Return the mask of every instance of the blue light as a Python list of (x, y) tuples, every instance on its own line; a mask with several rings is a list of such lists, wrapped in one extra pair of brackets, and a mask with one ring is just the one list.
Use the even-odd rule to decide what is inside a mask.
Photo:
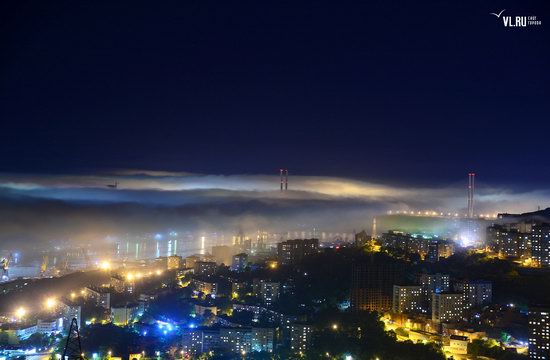
[(197, 326), (195, 324), (191, 323), (191, 325), (190, 323), (188, 327), (192, 329), (193, 329)]
[(163, 235), (162, 237), (162, 234), (158, 233), (155, 235), (155, 239), (158, 240), (162, 239)]
[(163, 333), (165, 336), (167, 334), (167, 330), (164, 330)]
[(143, 336), (146, 336), (147, 335), (147, 331), (143, 331)]

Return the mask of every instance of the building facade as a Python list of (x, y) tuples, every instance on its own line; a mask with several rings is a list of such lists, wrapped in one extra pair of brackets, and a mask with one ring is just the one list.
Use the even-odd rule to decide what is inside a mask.
[(283, 265), (294, 265), (300, 263), (304, 257), (318, 253), (319, 245), (319, 239), (295, 239), (285, 241), (278, 244), (278, 255), (279, 263)]
[(542, 359), (546, 360), (550, 359), (550, 308), (536, 307), (530, 307), (528, 313), (529, 339), (528, 338), (529, 346), (528, 352), (529, 354), (529, 359)]
[(453, 293), (447, 292), (445, 293), (434, 293), (432, 296), (432, 321), (437, 323), (454, 322), (462, 321), (464, 315), (463, 294), (461, 293)]
[(401, 263), (387, 258), (379, 258), (376, 256), (369, 256), (368, 258), (352, 263), (352, 270), (350, 304), (352, 311), (374, 311), (383, 312), (392, 310), (393, 294), (393, 285), (402, 283), (404, 276), (404, 268)]
[(427, 312), (423, 305), (424, 304), (422, 287), (419, 285), (411, 285), (407, 286), (399, 285), (393, 285), (393, 302), (392, 311), (395, 313), (425, 313)]
[(492, 283), (488, 281), (459, 281), (454, 284), (454, 289), (455, 291), (463, 293), (463, 304), (466, 309), (478, 306), (489, 304), (492, 302)]

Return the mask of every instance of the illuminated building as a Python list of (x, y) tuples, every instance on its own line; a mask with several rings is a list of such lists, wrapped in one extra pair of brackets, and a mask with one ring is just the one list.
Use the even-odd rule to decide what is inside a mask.
[(251, 351), (252, 341), (252, 330), (249, 328), (220, 328), (220, 345), (227, 350), (234, 353), (247, 353)]
[(181, 257), (176, 255), (172, 255), (167, 258), (167, 269), (170, 270), (175, 270), (179, 269), (182, 263), (183, 262)]
[(194, 304), (195, 314), (203, 316), (209, 313), (217, 316), (218, 310), (217, 306), (213, 305), (205, 304)]
[(69, 300), (65, 299), (59, 303), (60, 307), (60, 311), (62, 316), (64, 329), (68, 329), (69, 328), (72, 320), (74, 317), (77, 321), (77, 325), (80, 330), (81, 326), (81, 306), (73, 303)]
[(217, 270), (217, 265), (215, 262), (207, 261), (196, 261), (194, 264), (194, 274), (198, 276), (214, 276)]
[(115, 306), (111, 307), (111, 322), (115, 325), (120, 326), (124, 326), (129, 324), (133, 322), (137, 317), (139, 312), (139, 308), (138, 304), (127, 304), (123, 306)]
[(495, 224), (487, 228), (487, 243), (490, 249), (502, 257), (522, 257), (529, 258), (531, 254), (531, 240), (532, 224), (528, 223), (514, 223), (501, 225)]
[(319, 243), (319, 239), (296, 239), (284, 241), (278, 244), (278, 255), (279, 263), (283, 265), (293, 265), (298, 264), (302, 261), (304, 257), (318, 253)]
[(352, 311), (376, 311), (381, 312), (390, 311), (392, 307), (393, 293), (393, 285), (401, 283), (403, 279), (403, 266), (400, 262), (387, 258), (379, 258), (375, 256), (371, 256), (367, 258), (353, 263), (352, 268), (351, 289), (350, 304)]
[(419, 280), (422, 289), (424, 302), (423, 307), (428, 310), (432, 309), (431, 308), (432, 293), (448, 292), (450, 289), (450, 276), (447, 274), (435, 273), (437, 274), (421, 274)]
[(182, 347), (185, 354), (193, 356), (201, 354), (206, 353), (220, 346), (220, 336), (219, 329), (204, 329), (186, 328), (182, 330)]
[(407, 286), (397, 285), (393, 285), (393, 304), (392, 311), (395, 313), (422, 313), (427, 311), (423, 307), (423, 296), (422, 287), (419, 285), (411, 285)]
[(192, 255), (185, 258), (185, 267), (193, 269), (196, 262), (200, 261), (202, 259), (198, 256), (196, 255)]
[(239, 253), (241, 254), (237, 254), (232, 257), (232, 261), (231, 270), (234, 271), (243, 271), (246, 267), (248, 264), (248, 255), (245, 253)]
[(550, 359), (550, 308), (544, 307), (530, 307), (528, 313), (529, 339), (528, 338), (529, 346), (528, 351), (529, 359), (543, 359), (547, 360)]
[(101, 288), (97, 287), (87, 287), (83, 290), (85, 291), (84, 295), (87, 299), (91, 299), (95, 302), (97, 306), (102, 307), (106, 309), (110, 309), (110, 303), (111, 295), (108, 289)]
[(271, 282), (262, 280), (260, 283), (260, 298), (268, 307), (279, 300), (280, 290), (280, 283), (276, 282)]
[(532, 256), (532, 261), (535, 266), (544, 267), (550, 266), (550, 224), (539, 224), (533, 226), (531, 234)]
[(442, 258), (446, 258), (451, 256), (454, 252), (454, 247), (452, 242), (443, 240), (434, 240), (429, 242), (428, 247), (428, 251), (427, 255), (426, 260), (430, 262), (438, 262)]
[(184, 354), (194, 356), (209, 352), (216, 349), (224, 349), (232, 353), (242, 355), (252, 351), (263, 352), (273, 352), (274, 348), (275, 329), (271, 328), (242, 327), (236, 328), (231, 327), (223, 328), (187, 328), (182, 330), (182, 345)]
[(63, 319), (61, 318), (57, 318), (53, 317), (55, 318), (39, 319), (38, 318), (37, 325), (37, 333), (46, 334), (46, 335), (55, 334), (61, 332), (63, 329)]
[(233, 298), (234, 297), (239, 297), (240, 295), (245, 293), (248, 288), (249, 288), (248, 283), (244, 282), (240, 282), (234, 281), (232, 283), (232, 287), (231, 289)]
[(251, 345), (252, 351), (257, 352), (267, 352), (272, 353), (274, 349), (275, 332), (275, 328), (267, 328), (261, 327), (263, 328), (252, 328), (252, 334)]
[(450, 322), (457, 322), (462, 320), (464, 312), (463, 297), (463, 293), (455, 293), (446, 292), (442, 293), (434, 293), (432, 296), (432, 321), (439, 323)]
[(292, 352), (296, 353), (301, 352), (305, 352), (310, 349), (312, 341), (313, 329), (312, 325), (304, 324), (295, 324), (290, 324), (290, 347)]
[(466, 309), (482, 305), (490, 304), (492, 301), (492, 283), (488, 281), (461, 281), (455, 283), (453, 287), (455, 291), (463, 293), (463, 304)]
[(207, 295), (211, 294), (212, 295), (216, 295), (218, 290), (218, 284), (215, 282), (208, 281), (197, 279), (193, 279), (192, 281), (193, 287), (196, 291), (201, 292)]
[(468, 351), (468, 345), (469, 341), (468, 337), (464, 336), (455, 335), (451, 335), (449, 341), (449, 349), (448, 347), (449, 352), (455, 355), (467, 355)]
[(428, 251), (428, 245), (430, 236), (415, 234), (409, 234), (404, 232), (392, 230), (385, 233), (381, 236), (380, 240), (383, 247), (388, 248), (394, 248), (403, 250), (406, 254), (418, 254), (424, 256)]

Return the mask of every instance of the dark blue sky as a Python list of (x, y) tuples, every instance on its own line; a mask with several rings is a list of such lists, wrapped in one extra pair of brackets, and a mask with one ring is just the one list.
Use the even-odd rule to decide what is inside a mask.
[[(526, 186), (550, 181), (549, 141), (550, 137), (550, 8), (548, 1), (427, 1), (339, 2), (256, 1), (244, 2), (174, 1), (150, 2), (128, 1), (12, 1), (0, 4), (0, 120), (0, 171), (7, 172), (91, 172), (115, 168), (140, 168), (222, 174), (276, 172), (282, 166), (290, 168), (292, 174), (341, 176), (399, 183), (441, 184), (463, 179), (469, 170), (476, 170), (485, 181)], [(544, 22), (542, 26), (517, 29), (506, 28), (491, 14), (504, 9), (508, 15), (535, 15)]]

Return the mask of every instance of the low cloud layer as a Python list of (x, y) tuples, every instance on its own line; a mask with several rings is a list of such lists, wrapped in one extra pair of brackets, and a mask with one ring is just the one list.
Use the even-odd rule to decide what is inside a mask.
[[(289, 192), (280, 193), (278, 176), (254, 175), (237, 175), (227, 176), (129, 170), (97, 175), (38, 175), (6, 174), (0, 175), (0, 240), (4, 246), (42, 244), (53, 240), (92, 241), (114, 235), (164, 231), (169, 229), (224, 232), (229, 235), (240, 229), (251, 232), (260, 229), (277, 232), (317, 229), (321, 231), (348, 232), (370, 227), (372, 217), (390, 210), (431, 210), (439, 212), (464, 212), (466, 203), (466, 187), (410, 188), (341, 178), (294, 176), (289, 177)], [(484, 185), (480, 186), (476, 198), (476, 212), (483, 213), (531, 211), (550, 204), (550, 194), (547, 190), (517, 191)], [(118, 189), (106, 186), (118, 181)]]

